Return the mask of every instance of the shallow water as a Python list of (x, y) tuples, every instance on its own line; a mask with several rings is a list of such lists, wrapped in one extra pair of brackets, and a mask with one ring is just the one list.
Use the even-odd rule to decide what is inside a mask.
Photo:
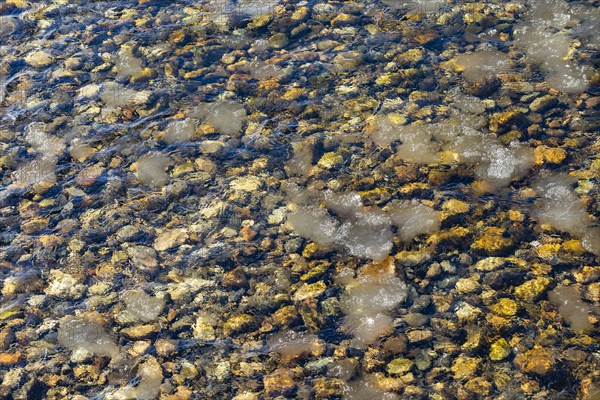
[(370, 399), (596, 399), (600, 394), (600, 195), (600, 86), (599, 7), (596, 2), (528, 1), (485, 3), (452, 2), (354, 1), (45, 1), (7, 0), (0, 5), (0, 397), (36, 399), (261, 399), (265, 398)]

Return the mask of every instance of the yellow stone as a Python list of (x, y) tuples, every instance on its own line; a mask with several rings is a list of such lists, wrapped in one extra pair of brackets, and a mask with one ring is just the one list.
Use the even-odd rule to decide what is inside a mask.
[(454, 374), (455, 379), (459, 379), (466, 378), (472, 376), (476, 372), (481, 361), (482, 360), (478, 358), (468, 357), (461, 354), (454, 362), (451, 369)]
[(477, 280), (479, 279), (479, 274), (476, 274), (475, 276), (467, 278), (462, 278), (457, 281), (456, 285), (456, 289), (461, 293), (472, 293), (477, 291), (481, 287)]
[(407, 123), (407, 118), (402, 115), (398, 113), (391, 113), (387, 115), (387, 119), (394, 124), (401, 125), (403, 125)]
[(497, 132), (501, 128), (507, 125), (518, 117), (522, 116), (521, 111), (511, 110), (506, 111), (494, 114), (490, 119), (490, 131)]
[(459, 227), (454, 227), (448, 230), (442, 231), (431, 235), (427, 240), (427, 244), (436, 244), (443, 241), (451, 241), (461, 239), (468, 235), (470, 231), (466, 228), (458, 226)]
[(470, 207), (468, 203), (455, 199), (450, 199), (442, 205), (442, 209), (446, 211), (450, 215), (460, 214), (468, 212)]
[(282, 326), (288, 325), (290, 323), (298, 316), (295, 306), (291, 305), (290, 306), (286, 306), (274, 312), (272, 316), (273, 323)]
[(310, 258), (316, 254), (319, 250), (319, 248), (317, 244), (315, 243), (310, 243), (305, 246), (305, 247), (302, 254), (303, 257)]
[(412, 367), (414, 363), (413, 361), (405, 358), (398, 358), (393, 360), (387, 365), (387, 369), (388, 373), (393, 374), (402, 374), (408, 372)]
[(487, 227), (475, 242), (470, 246), (475, 250), (480, 250), (484, 251), (489, 254), (493, 254), (505, 250), (513, 244), (511, 239), (502, 235), (506, 232), (504, 228), (494, 227)]
[(22, 311), (20, 310), (5, 310), (0, 312), (0, 321), (2, 321), (8, 319), (13, 316), (17, 315), (22, 314)]
[(403, 194), (408, 194), (416, 190), (425, 190), (429, 188), (429, 184), (422, 182), (415, 182), (402, 186), (399, 190), (399, 192)]
[(491, 313), (486, 315), (486, 321), (491, 325), (498, 329), (499, 328), (501, 328), (509, 326), (509, 319), (505, 318)]
[(21, 359), (22, 353), (19, 351), (14, 352), (0, 353), (0, 365), (3, 366), (15, 364)]
[(269, 14), (264, 14), (256, 17), (247, 27), (249, 29), (258, 29), (263, 27), (269, 24), (273, 17)]
[(308, 299), (317, 297), (323, 293), (327, 288), (326, 284), (322, 281), (317, 282), (312, 284), (305, 284), (307, 283), (302, 284), (294, 294), (293, 299), (296, 301), (300, 301)]
[(303, 95), (306, 91), (306, 89), (304, 88), (291, 88), (282, 96), (283, 100), (288, 101), (294, 100), (298, 98)]
[(511, 221), (516, 222), (523, 222), (525, 218), (524, 214), (517, 210), (509, 210), (508, 212), (508, 216)]
[(12, 4), (15, 6), (19, 8), (23, 8), (28, 7), (29, 3), (28, 1), (22, 0), (7, 0), (6, 3), (7, 4)]
[(182, 29), (175, 31), (169, 36), (169, 40), (174, 43), (177, 43), (182, 41), (185, 37), (185, 31)]
[(534, 348), (522, 354), (517, 355), (514, 362), (523, 372), (536, 374), (542, 376), (547, 374), (553, 367), (555, 358), (548, 350), (538, 345), (537, 344)]
[(511, 352), (511, 348), (508, 342), (503, 337), (494, 342), (490, 347), (490, 351), (489, 356), (491, 360), (498, 361), (502, 360), (509, 356)]
[(481, 21), (485, 18), (485, 14), (481, 13), (468, 13), (464, 14), (463, 19), (465, 23), (470, 24), (477, 23)]
[(198, 69), (200, 70), (191, 71), (184, 74), (184, 78), (187, 79), (192, 79), (196, 78), (201, 75), (205, 73), (207, 71), (204, 69)]
[(238, 332), (246, 328), (254, 321), (254, 316), (247, 314), (237, 315), (232, 317), (225, 322), (223, 326), (223, 332), (226, 336), (230, 336), (233, 333)]
[(398, 83), (401, 77), (398, 73), (385, 73), (387, 74), (383, 74), (376, 79), (375, 83), (379, 85), (390, 85)]
[(135, 23), (136, 27), (140, 27), (146, 24), (146, 23), (151, 20), (148, 18), (141, 18), (135, 21)]
[(568, 252), (573, 253), (576, 255), (582, 255), (586, 251), (583, 247), (580, 240), (576, 240), (575, 239), (571, 240), (568, 240), (564, 242), (563, 242), (562, 246), (564, 250)]
[(423, 56), (423, 51), (419, 49), (415, 48), (416, 49), (411, 49), (399, 55), (404, 61), (409, 62), (417, 62), (421, 60)]
[(538, 278), (528, 281), (519, 286), (515, 288), (515, 294), (520, 298), (526, 301), (531, 301), (535, 299), (543, 293), (544, 293), (548, 286), (551, 282), (551, 279), (544, 277), (538, 277)]
[(514, 300), (506, 298), (501, 298), (498, 302), (491, 306), (491, 310), (495, 313), (502, 316), (508, 317), (516, 315), (518, 308), (517, 304)]
[(488, 396), (492, 388), (492, 384), (487, 378), (483, 377), (475, 377), (467, 382), (465, 385), (466, 389), (482, 397), (479, 398), (489, 398)]
[(344, 161), (343, 157), (340, 155), (334, 152), (329, 152), (324, 154), (318, 162), (317, 165), (323, 168), (328, 169), (339, 165), (343, 163)]
[(545, 244), (538, 247), (535, 250), (538, 257), (545, 259), (550, 259), (556, 256), (560, 250), (561, 247), (560, 244), (553, 243), (555, 244)]
[(535, 163), (538, 165), (545, 163), (559, 164), (565, 159), (567, 155), (566, 151), (562, 148), (553, 148), (543, 145), (535, 148), (534, 153)]
[(263, 381), (266, 393), (274, 397), (278, 394), (285, 394), (292, 391), (295, 386), (294, 377), (293, 371), (288, 369), (277, 369), (276, 371), (268, 375), (264, 376)]
[(292, 21), (300, 21), (306, 18), (310, 12), (308, 8), (306, 7), (298, 7), (293, 13), (291, 17)]
[(194, 165), (194, 163), (190, 161), (186, 161), (186, 162), (180, 165), (175, 166), (173, 170), (173, 176), (177, 176), (186, 173), (192, 172), (195, 170)]
[(439, 153), (440, 159), (440, 163), (445, 164), (453, 164), (459, 162), (460, 158), (459, 154), (448, 149), (447, 149), (445, 150), (444, 150)]
[(39, 239), (43, 246), (48, 247), (53, 247), (58, 246), (64, 243), (64, 239), (61, 237), (57, 235), (49, 234), (51, 235), (40, 235)]
[(460, 72), (464, 71), (465, 67), (457, 63), (455, 59), (451, 59), (451, 60), (444, 62), (440, 63), (441, 68), (451, 72)]

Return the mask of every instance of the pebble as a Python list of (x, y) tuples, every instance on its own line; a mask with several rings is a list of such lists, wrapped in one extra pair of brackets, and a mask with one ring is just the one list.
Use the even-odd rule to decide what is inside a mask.
[(226, 145), (222, 142), (217, 140), (203, 140), (199, 145), (200, 150), (203, 154), (212, 155), (217, 154), (223, 151)]
[(526, 282), (519, 286), (515, 288), (515, 295), (521, 299), (525, 301), (532, 301), (536, 299), (544, 293), (547, 289), (551, 282), (551, 279), (544, 277), (539, 277)]
[(319, 296), (327, 289), (327, 285), (322, 281), (317, 282), (312, 284), (307, 284), (305, 283), (300, 286), (293, 296), (294, 301), (298, 302), (301, 301), (312, 298), (315, 298)]
[(290, 395), (296, 386), (294, 379), (294, 374), (292, 370), (288, 369), (279, 369), (274, 372), (263, 377), (263, 382), (266, 393), (271, 396), (283, 396)]
[[(555, 285), (573, 287), (586, 305), (600, 301), (599, 271), (593, 257), (595, 231), (573, 235), (539, 225), (534, 175), (568, 171), (578, 183), (574, 193), (589, 210), (595, 209), (599, 165), (592, 133), (598, 124), (600, 73), (591, 73), (587, 91), (574, 94), (550, 90), (543, 74), (531, 81), (531, 59), (518, 44), (517, 20), (528, 21), (531, 4), (447, 4), (435, 13), (407, 11), (391, 0), (364, 5), (359, 2), (262, 2), (257, 8), (252, 0), (172, 3), (155, 12), (154, 1), (140, 0), (135, 7), (107, 8), (96, 14), (82, 7), (77, 24), (66, 0), (57, 0), (47, 9), (27, 0), (8, 0), (0, 5), (3, 60), (0, 69), (0, 99), (8, 117), (0, 129), (0, 162), (6, 190), (0, 193), (1, 292), (6, 304), (0, 313), (0, 398), (47, 398), (85, 400), (100, 393), (108, 400), (126, 399), (267, 398), (458, 398), (589, 396), (594, 387), (589, 351), (595, 337), (569, 327), (545, 292)], [(372, 263), (295, 235), (285, 223), (288, 212), (305, 206), (326, 207), (309, 193), (293, 205), (291, 183), (317, 192), (358, 193), (363, 204), (350, 213), (343, 204), (330, 211), (340, 224), (322, 232), (325, 238), (338, 228), (360, 235), (356, 212), (375, 217), (392, 200), (416, 199), (439, 213), (440, 231), (402, 241), (393, 229), (394, 277), (407, 284), (407, 300), (389, 310), (389, 333), (367, 345), (354, 340), (339, 328), (350, 312), (342, 307), (344, 271), (373, 271)], [(509, 148), (519, 141), (535, 165), (503, 188), (475, 180), (486, 163), (461, 162), (448, 141), (471, 131), (493, 131), (495, 144)], [(426, 132), (423, 144), (441, 147), (433, 163), (403, 161), (397, 154), (414, 125), (451, 118), (453, 130)], [(508, 69), (494, 71), (476, 82), (464, 83), (470, 66), (457, 63), (466, 54), (479, 52), (489, 40), (502, 42), (501, 58)], [(285, 358), (266, 349), (271, 334), (291, 330), (318, 340), (320, 349)], [(380, 118), (393, 126), (393, 144), (372, 144), (371, 121)], [(571, 46), (568, 56), (588, 67), (587, 44)], [(102, 348), (88, 339), (100, 332), (108, 344)], [(586, 322), (598, 326), (597, 314), (590, 311)], [(561, 375), (576, 383), (563, 390)], [(229, 211), (240, 217), (240, 221), (225, 221)], [(471, 150), (477, 153), (479, 136), (474, 135)], [(83, 316), (96, 311), (93, 321)]]
[(238, 267), (223, 274), (222, 282), (223, 286), (236, 288), (245, 287), (249, 284), (245, 273), (243, 268)]
[(22, 354), (19, 350), (14, 352), (0, 352), (0, 365), (5, 366), (13, 365), (19, 362), (22, 356)]
[(238, 333), (250, 327), (254, 322), (254, 316), (247, 314), (239, 314), (241, 315), (236, 315), (228, 319), (223, 325), (223, 334), (228, 337), (235, 333)]
[(475, 276), (467, 278), (462, 278), (457, 281), (456, 285), (456, 289), (461, 293), (472, 293), (478, 291), (480, 287), (479, 281), (479, 275), (475, 275)]
[(398, 358), (393, 360), (387, 365), (387, 369), (388, 373), (394, 375), (403, 374), (409, 371), (413, 367), (414, 363), (413, 361), (406, 358)]
[(162, 232), (155, 240), (153, 246), (155, 250), (159, 251), (163, 251), (178, 247), (184, 244), (189, 237), (188, 231), (183, 228), (178, 228)]
[(233, 190), (243, 191), (248, 192), (254, 192), (260, 189), (262, 185), (262, 181), (258, 177), (254, 176), (244, 176), (242, 177), (238, 177), (231, 181), (230, 186)]
[(127, 248), (127, 254), (131, 259), (134, 266), (144, 271), (153, 271), (157, 269), (159, 265), (157, 259), (156, 251), (152, 248), (144, 246), (135, 245)]
[(54, 58), (50, 54), (43, 50), (38, 50), (29, 53), (25, 56), (24, 60), (30, 65), (35, 68), (42, 68), (47, 67), (54, 63)]
[(470, 207), (467, 203), (456, 199), (451, 199), (442, 204), (442, 209), (446, 211), (448, 215), (452, 215), (468, 213)]
[(493, 386), (491, 382), (485, 377), (476, 377), (471, 379), (465, 384), (465, 388), (469, 391), (483, 397), (489, 396)]
[(513, 245), (512, 240), (503, 234), (507, 231), (503, 228), (495, 227), (486, 227), (484, 230), (474, 242), (471, 246), (472, 249), (480, 251), (490, 255), (494, 255), (498, 253), (503, 253), (510, 249)]
[(517, 355), (514, 361), (517, 366), (524, 372), (542, 376), (546, 375), (553, 370), (555, 362), (555, 358), (549, 350), (537, 345), (532, 349)]
[(501, 316), (507, 317), (511, 317), (517, 314), (518, 309), (518, 305), (513, 299), (503, 298), (491, 306), (492, 312)]
[(318, 162), (317, 165), (321, 167), (326, 169), (330, 169), (338, 166), (344, 162), (344, 160), (342, 156), (333, 152), (328, 152), (323, 155)]
[(498, 269), (505, 265), (507, 259), (499, 257), (487, 257), (477, 262), (474, 267), (478, 271), (493, 271)]
[(131, 225), (126, 225), (118, 230), (116, 234), (117, 238), (122, 241), (125, 242), (129, 242), (134, 241), (140, 236), (142, 232), (141, 231), (138, 227)]
[(558, 102), (557, 98), (551, 95), (544, 95), (546, 96), (539, 97), (532, 101), (529, 107), (531, 111), (536, 112), (541, 112), (553, 106)]
[(469, 357), (461, 353), (455, 360), (452, 365), (451, 370), (454, 374), (454, 379), (462, 379), (470, 377), (474, 375), (478, 369), (480, 365), (482, 360), (479, 358)]
[(58, 270), (50, 270), (50, 283), (44, 291), (47, 295), (63, 298), (72, 299), (78, 299), (82, 298), (86, 291), (86, 286), (80, 283), (76, 278), (69, 274)]
[(156, 350), (158, 356), (163, 357), (168, 357), (176, 353), (177, 349), (177, 341), (170, 339), (159, 339), (155, 342), (154, 346)]
[(413, 330), (406, 333), (409, 342), (412, 343), (418, 343), (427, 341), (432, 339), (433, 335), (433, 332), (429, 330)]
[(503, 360), (511, 354), (511, 348), (508, 342), (504, 338), (500, 338), (491, 344), (490, 349), (489, 356), (491, 360), (498, 361)]
[(270, 46), (276, 49), (281, 49), (287, 46), (289, 42), (289, 40), (286, 34), (281, 32), (275, 34), (269, 38), (268, 42)]

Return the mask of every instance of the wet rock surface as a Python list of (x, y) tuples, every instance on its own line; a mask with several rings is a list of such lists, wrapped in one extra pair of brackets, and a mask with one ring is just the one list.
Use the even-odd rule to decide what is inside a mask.
[(291, 1), (31, 1), (9, 0), (0, 5), (0, 398), (31, 399), (246, 399), (281, 398), (354, 399), (596, 399), (600, 386), (600, 157), (599, 7), (595, 2), (535, 1), (524, 3)]

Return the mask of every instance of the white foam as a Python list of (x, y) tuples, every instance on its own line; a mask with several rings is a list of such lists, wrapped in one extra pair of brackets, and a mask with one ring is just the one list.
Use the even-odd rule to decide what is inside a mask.
[(126, 310), (129, 315), (144, 322), (156, 320), (163, 310), (165, 302), (164, 299), (148, 295), (143, 289), (132, 289), (123, 293), (122, 298), (126, 305)]
[(100, 316), (94, 313), (83, 317), (66, 316), (61, 320), (57, 338), (59, 344), (68, 348), (74, 351), (81, 349), (98, 355), (105, 356), (114, 357), (119, 353), (119, 349), (112, 338), (106, 332), (100, 322)]
[[(352, 192), (341, 194), (328, 192), (320, 198), (316, 194), (309, 191), (304, 191), (293, 185), (288, 185), (287, 190), (289, 200), (301, 206), (298, 210), (288, 215), (288, 222), (296, 233), (311, 240), (324, 247), (341, 249), (354, 256), (375, 260), (382, 260), (388, 256), (393, 246), (392, 241), (393, 237), (391, 226), (396, 225), (399, 229), (402, 240), (408, 241), (423, 233), (431, 233), (439, 230), (438, 213), (432, 209), (418, 202), (412, 202), (395, 206), (387, 212), (375, 207), (365, 208), (359, 194)], [(314, 204), (320, 200), (324, 201), (325, 209)]]
[(526, 15), (526, 19), (515, 27), (515, 44), (524, 50), (532, 62), (539, 64), (541, 70), (547, 73), (546, 82), (556, 89), (568, 93), (581, 93), (588, 87), (588, 77), (592, 72), (590, 67), (579, 65), (571, 59), (570, 51), (573, 41), (569, 33), (565, 28), (574, 20), (586, 14), (585, 8), (572, 9), (564, 0), (536, 0), (531, 2), (530, 10)]
[(593, 329), (593, 325), (589, 321), (588, 316), (591, 311), (591, 307), (583, 301), (578, 291), (575, 287), (559, 286), (549, 292), (548, 297), (551, 302), (557, 307), (559, 312), (575, 332), (586, 331)]
[(539, 196), (538, 208), (534, 215), (540, 223), (549, 225), (558, 230), (567, 232), (576, 238), (580, 238), (583, 246), (586, 250), (600, 256), (600, 227), (592, 226), (592, 218), (587, 212), (586, 207), (578, 197), (571, 185), (577, 180), (567, 174), (557, 174), (539, 180), (534, 184), (534, 189)]
[(205, 119), (211, 126), (221, 133), (233, 136), (240, 136), (243, 122), (247, 115), (245, 108), (242, 104), (234, 101), (225, 100), (208, 103), (203, 103), (197, 106), (190, 116), (193, 118)]
[(539, 209), (534, 213), (541, 223), (550, 225), (556, 229), (574, 234), (581, 234), (584, 228), (591, 222), (584, 206), (571, 186), (575, 179), (565, 174), (559, 174), (539, 180), (534, 186), (534, 190), (540, 195)]
[(456, 57), (456, 62), (464, 67), (463, 76), (468, 82), (476, 82), (478, 81), (500, 73), (505, 73), (510, 70), (509, 59), (508, 55), (497, 50), (485, 49), (470, 53), (461, 54)]
[(139, 181), (144, 184), (156, 187), (161, 187), (166, 185), (169, 181), (169, 177), (165, 170), (172, 162), (169, 157), (158, 153), (150, 153), (152, 154), (145, 155), (139, 158), (136, 163), (137, 165), (137, 171), (136, 175)]
[(167, 127), (163, 136), (162, 140), (170, 144), (186, 142), (190, 141), (192, 139), (196, 129), (196, 121), (193, 119), (187, 118), (189, 119), (178, 120), (170, 123)]
[(344, 279), (346, 283), (345, 290), (340, 299), (340, 305), (343, 311), (347, 314), (341, 326), (342, 331), (354, 337), (354, 344), (361, 347), (373, 343), (382, 336), (393, 332), (393, 319), (389, 314), (393, 309), (406, 300), (408, 289), (407, 285), (395, 276), (395, 269), (390, 267), (389, 263), (385, 262), (384, 269), (381, 263), (378, 270), (366, 272), (362, 270), (356, 278)]

